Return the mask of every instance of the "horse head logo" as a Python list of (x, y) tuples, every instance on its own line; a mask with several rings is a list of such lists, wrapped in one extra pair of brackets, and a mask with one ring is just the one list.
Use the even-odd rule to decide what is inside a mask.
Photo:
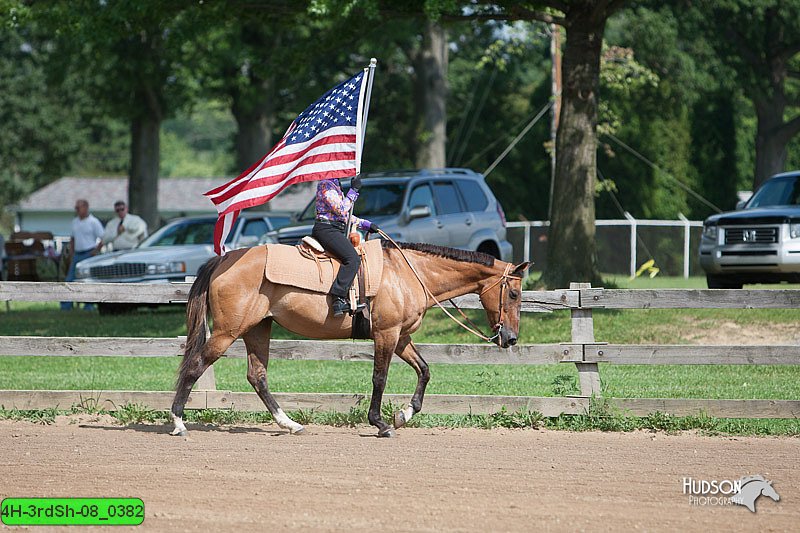
[(758, 497), (762, 495), (769, 497), (775, 501), (779, 501), (780, 497), (773, 487), (772, 482), (765, 480), (764, 476), (757, 475), (740, 478), (740, 489), (738, 493), (731, 497), (731, 502), (737, 504), (747, 507), (751, 512), (755, 512), (755, 503)]

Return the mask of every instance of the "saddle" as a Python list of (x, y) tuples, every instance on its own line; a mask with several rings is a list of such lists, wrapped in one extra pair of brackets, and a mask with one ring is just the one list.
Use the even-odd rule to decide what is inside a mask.
[[(300, 245), (294, 246), (275, 244), (266, 245), (267, 258), (264, 277), (272, 283), (291, 286), (325, 294), (329, 291), (341, 264), (339, 260), (327, 254), (319, 243), (311, 237), (304, 237)], [(355, 281), (350, 290), (350, 307), (354, 311), (363, 305), (361, 312), (354, 315), (353, 324), (353, 338), (369, 338), (369, 299), (375, 296), (380, 285), (383, 269), (383, 255), (381, 241), (376, 239), (360, 243), (355, 249), (361, 257), (361, 264)]]

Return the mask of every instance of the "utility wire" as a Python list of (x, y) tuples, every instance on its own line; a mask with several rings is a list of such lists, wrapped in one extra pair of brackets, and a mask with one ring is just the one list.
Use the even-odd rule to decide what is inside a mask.
[(495, 67), (491, 74), (484, 92), (480, 101), (475, 111), (472, 115), (472, 119), (464, 136), (464, 138), (458, 151), (458, 155), (453, 158), (454, 163), (457, 164), (461, 161), (478, 118), (483, 108), (497, 73), (497, 68), (495, 64)]
[(473, 87), (460, 119), (459, 124), (453, 139), (453, 150), (447, 150), (450, 152), (447, 159), (447, 165), (452, 167), (453, 155), (456, 151), (461, 139), (465, 124), (469, 115), (469, 111), (472, 106), (472, 103), (479, 86), (476, 79), (472, 86)]
[[(616, 195), (611, 188), (605, 189), (610, 195), (614, 203), (620, 212), (623, 218), (628, 218), (627, 214), (628, 212), (624, 209)], [(654, 256), (645, 243), (642, 238), (639, 232), (636, 230), (636, 236), (638, 244), (642, 247), (650, 258), (654, 260)], [(606, 180), (598, 166), (597, 171), (597, 175), (600, 181), (605, 182)]]
[(551, 99), (546, 106), (539, 111), (539, 112), (511, 142), (495, 161), (485, 170), (483, 174), (486, 178), (494, 169), (535, 124), (554, 104), (554, 100)]
[[(482, 156), (487, 152), (493, 148), (500, 142), (508, 138), (509, 134), (503, 136), (499, 136), (491, 143), (485, 147), (479, 152), (472, 157), (468, 162), (463, 165), (467, 168), (471, 168), (472, 163), (474, 162)], [(523, 124), (527, 120), (527, 116), (515, 123), (514, 126), (508, 130), (511, 131), (515, 130)], [(545, 109), (546, 107), (551, 104), (546, 104)]]
[(661, 173), (676, 183), (682, 189), (704, 204), (713, 209), (718, 213), (723, 213), (722, 209), (712, 203), (667, 172), (663, 170), (638, 152), (610, 133), (604, 134), (629, 152), (655, 170)]

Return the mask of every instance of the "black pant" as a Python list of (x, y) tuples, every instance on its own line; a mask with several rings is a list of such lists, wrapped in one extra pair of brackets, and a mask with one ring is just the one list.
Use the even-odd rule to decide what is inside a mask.
[(350, 287), (358, 271), (361, 260), (360, 256), (342, 230), (330, 224), (317, 221), (314, 225), (312, 231), (312, 237), (318, 241), (329, 253), (341, 261), (341, 266), (329, 292), (333, 295), (346, 298)]

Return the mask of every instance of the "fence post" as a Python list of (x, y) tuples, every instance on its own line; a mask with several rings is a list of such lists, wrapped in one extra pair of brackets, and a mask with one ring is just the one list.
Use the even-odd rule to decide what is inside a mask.
[[(580, 308), (571, 310), (572, 344), (595, 344), (593, 326), (592, 309), (584, 309)], [(580, 392), (582, 396), (588, 397), (593, 395), (597, 397), (601, 396), (601, 386), (598, 365), (597, 363), (575, 363), (579, 374)], [(591, 283), (577, 283), (574, 282), (570, 283), (570, 290), (575, 290), (591, 288)], [(581, 350), (585, 357), (585, 345)]]
[(690, 222), (682, 213), (678, 213), (678, 217), (684, 224), (684, 230), (683, 271), (683, 277), (687, 279), (689, 278), (689, 271), (690, 249)]
[(636, 247), (637, 239), (637, 222), (635, 218), (626, 211), (624, 215), (631, 225), (630, 234), (630, 276), (632, 280), (636, 277), (637, 265), (637, 251)]

